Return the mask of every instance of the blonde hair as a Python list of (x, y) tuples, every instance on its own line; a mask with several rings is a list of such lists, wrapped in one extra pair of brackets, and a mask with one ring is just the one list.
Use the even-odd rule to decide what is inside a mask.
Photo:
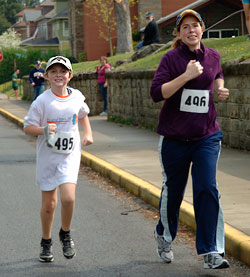
[[(172, 44), (172, 48), (174, 49), (178, 48), (181, 44), (182, 40), (181, 39), (178, 35), (179, 31), (180, 33), (180, 29), (181, 23), (176, 29), (175, 27), (172, 33), (174, 37), (175, 35), (175, 37)], [(200, 25), (202, 29), (203, 33), (205, 29), (205, 25), (203, 21), (201, 22), (197, 21)]]

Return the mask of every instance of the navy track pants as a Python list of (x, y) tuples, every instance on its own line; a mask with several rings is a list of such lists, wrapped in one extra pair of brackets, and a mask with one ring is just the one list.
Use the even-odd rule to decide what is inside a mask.
[(163, 171), (163, 177), (164, 177), (159, 209), (160, 213), (160, 218), (156, 228), (158, 234), (163, 235), (168, 242), (172, 242), (175, 238), (177, 233), (180, 206), (183, 199), (189, 173), (190, 166), (192, 165), (191, 170), (193, 185), (193, 202), (195, 214), (195, 218), (197, 227), (196, 234), (196, 246), (198, 255), (204, 255), (210, 253), (224, 253), (225, 249), (224, 222), (224, 218), (219, 199), (220, 195), (217, 189), (216, 174), (218, 160), (221, 146), (222, 132), (219, 131), (208, 137), (198, 141), (181, 141), (171, 140), (161, 135), (159, 145), (159, 156)]

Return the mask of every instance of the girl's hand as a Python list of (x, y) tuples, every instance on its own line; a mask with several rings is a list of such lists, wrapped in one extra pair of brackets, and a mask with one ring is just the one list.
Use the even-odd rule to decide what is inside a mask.
[(219, 100), (224, 101), (229, 97), (229, 90), (226, 88), (222, 87), (218, 87), (217, 91), (218, 97)]
[(86, 146), (92, 144), (93, 144), (93, 139), (92, 135), (91, 135), (85, 134), (87, 135), (84, 135), (82, 142), (82, 146)]
[(48, 130), (49, 134), (55, 133), (57, 129), (57, 125), (53, 123), (52, 124), (48, 124)]

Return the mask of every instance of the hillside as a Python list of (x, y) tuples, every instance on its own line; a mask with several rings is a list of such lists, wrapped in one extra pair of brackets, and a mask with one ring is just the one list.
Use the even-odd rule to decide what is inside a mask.
[[(246, 36), (240, 36), (235, 38), (211, 39), (203, 40), (203, 43), (208, 47), (213, 48), (219, 51), (221, 55), (221, 63), (224, 64), (236, 60), (240, 61), (245, 60), (250, 58), (250, 40), (246, 41)], [(156, 69), (159, 64), (160, 60), (162, 56), (166, 51), (170, 50), (170, 48), (154, 55), (138, 60), (134, 62), (124, 64), (117, 67), (115, 62), (118, 60), (126, 59), (132, 56), (133, 52), (114, 56), (107, 59), (115, 71), (123, 70), (121, 71), (128, 71), (148, 69)], [(95, 66), (99, 64), (98, 59), (97, 61), (85, 62), (73, 64), (73, 68), (74, 72), (80, 72), (95, 71)]]

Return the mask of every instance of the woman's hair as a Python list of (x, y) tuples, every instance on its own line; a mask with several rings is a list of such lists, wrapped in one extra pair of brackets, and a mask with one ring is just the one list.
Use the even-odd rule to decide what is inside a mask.
[(107, 62), (105, 63), (108, 63), (108, 60), (106, 56), (101, 56), (100, 60), (101, 59), (102, 59)]
[[(178, 48), (181, 44), (182, 40), (181, 39), (178, 35), (179, 31), (180, 33), (180, 29), (181, 23), (176, 29), (175, 27), (172, 33), (174, 37), (175, 35), (174, 41), (173, 39), (172, 47), (173, 49)], [(199, 25), (200, 24), (203, 31), (205, 30), (205, 25), (203, 21), (200, 23), (199, 21)]]

